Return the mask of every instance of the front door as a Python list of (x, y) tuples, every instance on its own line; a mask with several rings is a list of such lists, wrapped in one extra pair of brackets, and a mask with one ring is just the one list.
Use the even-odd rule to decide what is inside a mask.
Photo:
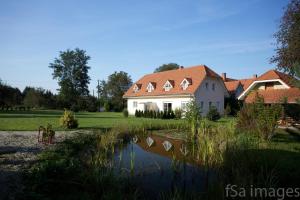
[(164, 103), (164, 111), (167, 112), (171, 112), (172, 110), (172, 103)]

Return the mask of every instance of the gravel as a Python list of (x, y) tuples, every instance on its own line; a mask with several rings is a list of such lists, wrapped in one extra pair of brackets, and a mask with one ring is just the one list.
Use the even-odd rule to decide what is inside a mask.
[[(33, 163), (37, 162), (37, 154), (44, 150), (44, 149), (53, 147), (55, 145), (46, 145), (38, 142), (37, 138), (38, 134), (37, 131), (0, 131), (0, 199), (15, 199), (15, 194), (21, 191), (23, 187), (22, 182), (22, 178), (21, 174), (29, 168)], [(55, 143), (63, 141), (67, 136), (71, 136), (75, 131), (69, 132), (62, 131), (56, 132), (55, 139)]]

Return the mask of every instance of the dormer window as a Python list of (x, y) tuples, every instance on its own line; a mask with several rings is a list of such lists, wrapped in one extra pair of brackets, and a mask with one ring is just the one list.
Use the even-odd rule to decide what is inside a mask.
[(133, 92), (136, 93), (141, 89), (142, 84), (135, 84), (133, 88)]
[(189, 85), (191, 85), (192, 82), (191, 79), (187, 78), (185, 78), (181, 83), (180, 85), (183, 90), (186, 90), (187, 89)]
[(146, 90), (147, 88), (147, 92), (151, 92), (155, 89), (155, 85), (157, 85), (153, 82), (150, 82), (147, 87)]
[(174, 86), (174, 81), (170, 80), (167, 80), (163, 87), (165, 91), (170, 91)]

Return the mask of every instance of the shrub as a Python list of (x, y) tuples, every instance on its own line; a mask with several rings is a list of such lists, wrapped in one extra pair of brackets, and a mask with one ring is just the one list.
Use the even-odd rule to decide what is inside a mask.
[(273, 104), (269, 106), (265, 105), (264, 106), (263, 100), (261, 97), (257, 97), (255, 103), (251, 104), (247, 104), (243, 106), (243, 107), (238, 114), (237, 125), (237, 130), (241, 132), (244, 132), (256, 135), (265, 140), (270, 140), (274, 135), (275, 129), (278, 121), (281, 115), (283, 110), (281, 105), (277, 104)]
[(123, 111), (123, 116), (127, 118), (129, 115), (128, 110), (125, 108)]
[(139, 117), (139, 111), (137, 110), (135, 110), (135, 117)]
[(60, 125), (65, 128), (71, 129), (73, 128), (77, 128), (78, 126), (78, 122), (73, 113), (73, 112), (66, 110), (65, 110), (63, 115), (60, 119)]
[(211, 106), (206, 116), (210, 121), (216, 121), (221, 118), (221, 117), (216, 107), (212, 106), (212, 108)]
[(173, 110), (172, 109), (169, 113), (169, 119), (174, 119), (175, 118), (175, 114)]
[(175, 113), (175, 118), (177, 119), (181, 119), (182, 117), (182, 110), (180, 108), (176, 108), (175, 111), (174, 115)]

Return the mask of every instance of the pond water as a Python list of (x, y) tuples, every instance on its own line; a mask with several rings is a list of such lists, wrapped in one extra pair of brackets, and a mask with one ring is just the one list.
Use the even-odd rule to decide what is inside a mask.
[(151, 135), (146, 137), (135, 137), (127, 144), (119, 148), (115, 152), (114, 160), (115, 166), (115, 173), (128, 174), (140, 188), (148, 197), (152, 197), (156, 196), (162, 192), (169, 192), (178, 189), (185, 192), (201, 192), (207, 182), (206, 179), (207, 172), (202, 169), (200, 164), (191, 156), (192, 152), (189, 151), (185, 142), (181, 140), (176, 140), (155, 135)]

